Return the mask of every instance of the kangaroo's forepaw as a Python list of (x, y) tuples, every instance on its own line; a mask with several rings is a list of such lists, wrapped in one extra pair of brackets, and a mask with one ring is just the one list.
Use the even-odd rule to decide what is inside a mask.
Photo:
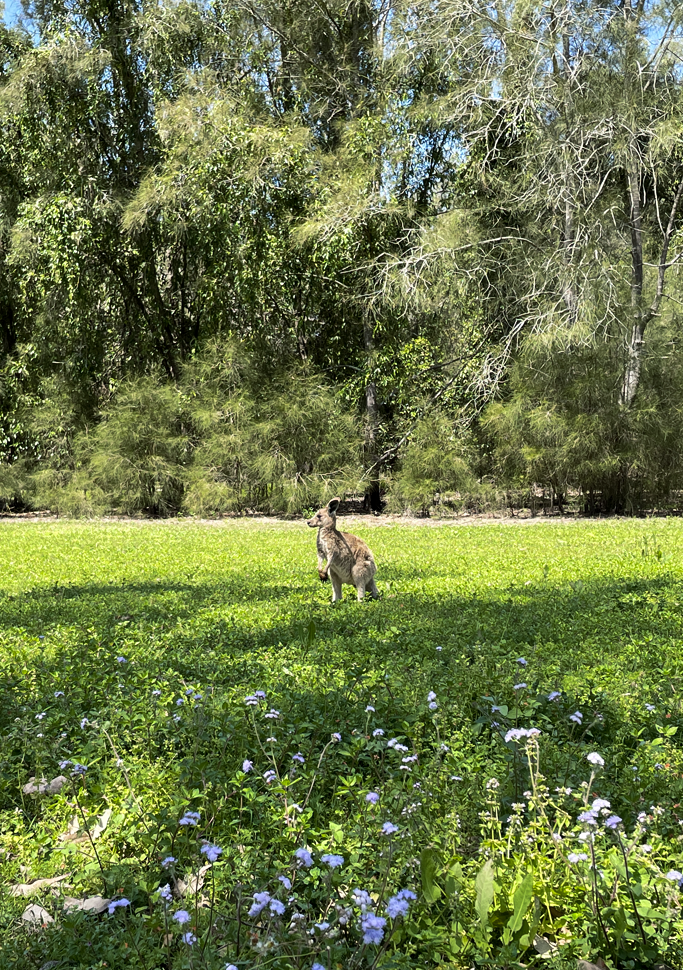
[(327, 571), (325, 570), (319, 570), (319, 577), (322, 582), (326, 582), (329, 581), (329, 576)]

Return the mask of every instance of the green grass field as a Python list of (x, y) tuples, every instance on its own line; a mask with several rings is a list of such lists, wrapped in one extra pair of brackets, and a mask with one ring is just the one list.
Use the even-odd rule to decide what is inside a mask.
[[(656, 520), (594, 523), (420, 527), (362, 524), (352, 529), (374, 549), (381, 601), (357, 604), (351, 587), (333, 608), (330, 587), (316, 578), (315, 534), (301, 523), (0, 523), (0, 673), (2, 744), (0, 755), (0, 967), (294, 968), (530, 966), (575, 967), (577, 958), (603, 957), (609, 967), (683, 966), (681, 903), (676, 871), (682, 870), (683, 768), (679, 738), (683, 660), (683, 521)], [(64, 908), (64, 897), (128, 901), (99, 914)], [(68, 780), (58, 793), (25, 794), (28, 780), (61, 776)], [(55, 921), (44, 927), (21, 919), (29, 903), (40, 904)], [(64, 881), (23, 896), (10, 887), (62, 874)], [(507, 735), (514, 728), (539, 729), (529, 740)], [(598, 796), (610, 805), (579, 821)], [(178, 824), (188, 810), (200, 813), (198, 824)], [(186, 885), (207, 864), (201, 886)], [(260, 911), (254, 893), (269, 894)], [(311, 866), (294, 852), (310, 850)]]

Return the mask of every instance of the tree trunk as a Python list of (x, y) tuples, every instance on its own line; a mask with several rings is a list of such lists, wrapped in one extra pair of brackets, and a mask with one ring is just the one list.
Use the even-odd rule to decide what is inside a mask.
[(562, 68), (555, 66), (555, 72), (561, 79), (563, 95), (564, 119), (564, 191), (565, 201), (564, 226), (562, 242), (562, 252), (564, 271), (563, 290), (562, 294), (571, 327), (576, 321), (578, 306), (578, 297), (573, 268), (576, 242), (575, 210), (577, 192), (571, 155), (574, 132), (574, 111), (571, 88), (571, 46), (569, 37), (565, 32), (562, 36), (562, 53), (563, 61)]
[(366, 463), (369, 469), (364, 499), (364, 503), (367, 509), (374, 512), (380, 512), (382, 508), (380, 493), (378, 454), (379, 420), (379, 409), (376, 384), (372, 378), (372, 373), (374, 365), (374, 340), (372, 322), (366, 314), (363, 320), (364, 343), (366, 355), (368, 377), (365, 390), (366, 406), (366, 422), (365, 443)]
[(0, 306), (0, 330), (2, 346), (2, 352), (7, 355), (14, 351), (16, 344), (16, 334), (13, 305), (8, 298)]
[(643, 293), (643, 254), (642, 231), (642, 213), (640, 195), (640, 174), (636, 158), (635, 148), (631, 148), (627, 175), (630, 213), (629, 219), (631, 234), (631, 302), (632, 320), (631, 333), (620, 397), (621, 406), (630, 407), (635, 399), (640, 380), (644, 342), (645, 319), (643, 315), (642, 299)]

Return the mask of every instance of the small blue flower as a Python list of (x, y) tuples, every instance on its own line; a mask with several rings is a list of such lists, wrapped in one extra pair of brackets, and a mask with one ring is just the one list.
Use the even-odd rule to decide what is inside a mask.
[(313, 865), (313, 858), (309, 850), (305, 848), (301, 847), (296, 850), (294, 854), (299, 861), (299, 863), (309, 868)]
[(265, 891), (263, 892), (254, 894), (253, 898), (254, 902), (248, 911), (248, 915), (252, 917), (258, 916), (261, 912), (271, 901), (271, 895)]
[(352, 893), (353, 902), (364, 912), (372, 908), (373, 902), (369, 893), (365, 890), (355, 889)]
[(247, 773), (251, 771), (253, 767), (253, 762), (247, 759), (243, 761), (242, 768), (243, 773)]
[(387, 904), (386, 911), (388, 916), (393, 919), (398, 917), (407, 915), (411, 899), (414, 900), (418, 897), (411, 891), (406, 889), (401, 891), (389, 899)]
[(159, 888), (158, 892), (161, 899), (168, 903), (172, 902), (172, 894), (169, 883), (164, 886)]
[(108, 906), (108, 912), (111, 916), (117, 908), (121, 907), (130, 906), (130, 901), (125, 898), (121, 898), (121, 899), (110, 902)]
[(548, 696), (548, 700), (552, 702), (556, 700), (561, 696), (561, 692), (559, 691), (552, 691)]
[(171, 854), (163, 859), (161, 864), (164, 869), (168, 868), (171, 865), (177, 861)]
[(522, 666), (527, 666), (528, 664), (527, 660), (523, 657), (518, 657), (520, 658), (517, 658), (516, 662)]
[(389, 821), (388, 821), (383, 824), (382, 829), (382, 833), (387, 836), (392, 834), (398, 831), (398, 827)]
[(200, 819), (200, 813), (192, 811), (186, 810), (183, 817), (180, 819), (178, 824), (182, 826), (196, 826)]
[(179, 925), (183, 925), (189, 922), (191, 917), (188, 911), (181, 909), (175, 912), (172, 917)]
[(513, 689), (516, 691), (527, 687), (527, 683), (526, 682), (522, 682), (514, 686)]
[(292, 761), (295, 761), (301, 764), (305, 764), (305, 759), (301, 752), (295, 753), (297, 754), (292, 755)]
[(366, 913), (361, 917), (360, 924), (363, 931), (363, 942), (367, 944), (377, 944), (381, 943), (384, 935), (384, 928), (386, 924), (386, 919), (375, 915), (371, 913)]
[(605, 827), (615, 830), (622, 821), (620, 817), (616, 815), (612, 815), (604, 821)]
[(215, 863), (220, 855), (222, 854), (222, 848), (208, 843), (205, 843), (201, 848), (201, 853), (206, 855), (207, 859), (210, 863)]
[(187, 932), (182, 934), (182, 938), (183, 942), (190, 946), (191, 946), (197, 941), (197, 937), (191, 932)]
[(326, 864), (332, 869), (340, 867), (344, 864), (344, 857), (340, 855), (330, 854), (325, 854), (321, 856), (321, 861)]
[(571, 715), (569, 719), (578, 725), (582, 725), (583, 715), (581, 712), (577, 710)]
[(380, 797), (378, 793), (374, 792), (370, 792), (365, 796), (365, 801), (373, 805), (378, 803)]

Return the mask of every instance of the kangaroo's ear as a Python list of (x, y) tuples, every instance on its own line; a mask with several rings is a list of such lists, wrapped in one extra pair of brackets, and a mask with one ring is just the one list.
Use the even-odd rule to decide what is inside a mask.
[(340, 498), (332, 498), (328, 504), (327, 508), (328, 512), (332, 515), (336, 514), (338, 508), (340, 504)]

